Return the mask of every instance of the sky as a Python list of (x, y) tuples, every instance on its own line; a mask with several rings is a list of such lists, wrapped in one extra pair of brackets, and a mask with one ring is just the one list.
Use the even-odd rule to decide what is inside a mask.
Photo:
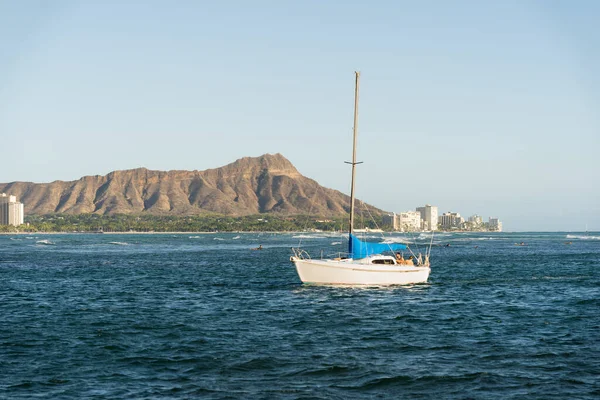
[(0, 0), (0, 182), (74, 180), (87, 175), (104, 175), (112, 171), (144, 167), (155, 170), (202, 170), (226, 165), (242, 157), (280, 153), (293, 163), (299, 172), (325, 186), (349, 194), (352, 147), (354, 71), (361, 71), (358, 141), (357, 197), (381, 209), (400, 213), (427, 204), (437, 205), (440, 213), (449, 212), (500, 218), (506, 231), (567, 231), (600, 230), (600, 63), (600, 2), (583, 0), (423, 1), (382, 0), (360, 1), (289, 0), (221, 1), (66, 1)]

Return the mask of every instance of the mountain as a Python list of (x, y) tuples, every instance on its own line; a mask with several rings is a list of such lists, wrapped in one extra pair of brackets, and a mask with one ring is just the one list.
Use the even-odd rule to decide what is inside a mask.
[[(338, 191), (322, 187), (315, 181), (301, 175), (288, 159), (279, 154), (266, 154), (259, 157), (245, 157), (223, 167), (201, 171), (155, 171), (144, 168), (111, 172), (105, 176), (86, 176), (71, 182), (57, 181), (46, 183), (14, 182), (0, 185), (0, 193), (15, 195), (24, 205), (25, 214), (39, 215), (55, 213), (78, 214), (87, 213), (110, 214), (128, 214), (147, 213), (159, 215), (192, 215), (210, 212), (238, 216), (262, 213), (295, 214), (309, 214), (327, 216), (347, 214), (349, 209), (349, 197)], [(381, 210), (369, 206), (372, 213), (381, 214)]]

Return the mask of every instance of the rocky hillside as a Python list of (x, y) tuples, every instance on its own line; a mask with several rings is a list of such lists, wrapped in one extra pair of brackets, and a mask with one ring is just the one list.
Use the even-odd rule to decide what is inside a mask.
[[(0, 192), (15, 195), (24, 205), (25, 213), (38, 215), (54, 213), (80, 214), (85, 213), (114, 214), (134, 214), (138, 213), (188, 215), (210, 212), (239, 216), (262, 213), (297, 214), (310, 214), (326, 216), (345, 214), (349, 209), (349, 197), (338, 191), (322, 187), (313, 180), (302, 176), (286, 158), (279, 154), (267, 154), (256, 158), (246, 157), (224, 167), (202, 171), (154, 171), (143, 168), (112, 172), (105, 176), (86, 176), (76, 181), (44, 183), (14, 182), (0, 185)], [(377, 213), (382, 211), (371, 207), (372, 212)]]

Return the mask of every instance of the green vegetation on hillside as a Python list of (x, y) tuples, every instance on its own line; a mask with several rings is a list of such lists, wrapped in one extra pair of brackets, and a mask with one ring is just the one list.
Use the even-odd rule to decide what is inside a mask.
[[(331, 231), (348, 229), (348, 217), (324, 218), (303, 215), (293, 216), (278, 216), (271, 214), (266, 214), (238, 217), (220, 215), (178, 216), (134, 215), (112, 215), (82, 214), (76, 215), (56, 214), (37, 216), (26, 216), (25, 224), (18, 227), (10, 226), (0, 226), (0, 232), (218, 232), (230, 232), (245, 231), (249, 232), (266, 231), (293, 231), (316, 230)], [(376, 227), (374, 223), (369, 224), (365, 222), (367, 227), (372, 228)]]

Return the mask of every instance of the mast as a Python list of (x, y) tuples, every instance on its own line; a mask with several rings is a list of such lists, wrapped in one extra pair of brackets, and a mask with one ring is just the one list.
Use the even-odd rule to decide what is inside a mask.
[(355, 71), (355, 92), (354, 113), (353, 136), (353, 146), (352, 163), (351, 161), (352, 169), (351, 188), (350, 211), (349, 234), (353, 233), (354, 216), (355, 196), (355, 168), (357, 163), (356, 160), (356, 155), (358, 115), (358, 106), (359, 88), (359, 84), (360, 72)]

